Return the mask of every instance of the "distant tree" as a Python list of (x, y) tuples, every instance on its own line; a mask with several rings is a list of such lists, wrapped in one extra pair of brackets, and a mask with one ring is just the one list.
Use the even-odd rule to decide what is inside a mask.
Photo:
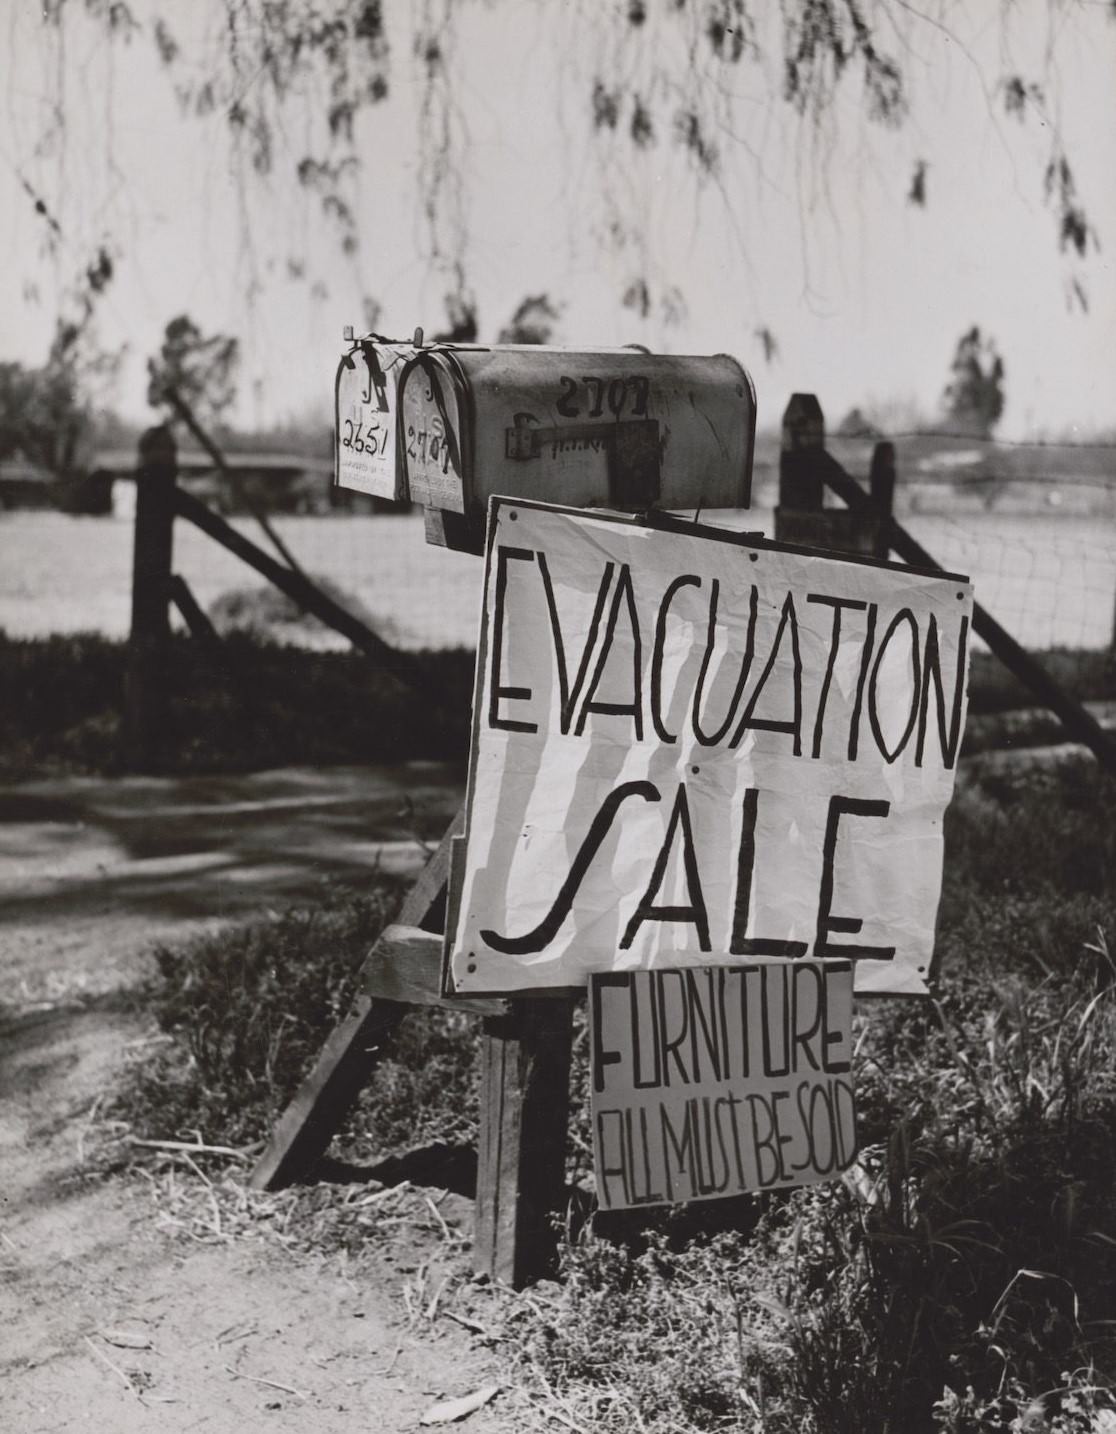
[(845, 416), (837, 427), (836, 436), (852, 438), (877, 440), (883, 438), (884, 434), (880, 430), (863, 412), (860, 407), (854, 406)]
[(206, 337), (188, 315), (179, 315), (167, 324), (159, 354), (149, 361), (148, 402), (157, 409), (168, 408), (167, 388), (173, 388), (199, 418), (219, 419), (234, 401), (236, 393), (236, 372), (239, 360), (238, 339), (218, 334)]
[(446, 295), (447, 324), (444, 329), (432, 335), (433, 341), (445, 343), (474, 344), (478, 342), (479, 332), (478, 317), (475, 303), (471, 297), (462, 291)]
[(555, 326), (561, 315), (561, 309), (553, 303), (548, 294), (544, 293), (526, 296), (518, 306), (508, 324), (502, 328), (497, 337), (497, 342), (501, 344), (544, 345), (553, 343)]
[[(543, 345), (553, 342), (555, 325), (561, 314), (561, 308), (545, 293), (527, 296), (520, 302), (508, 323), (499, 330), (495, 342), (502, 344)], [(445, 327), (429, 336), (434, 343), (475, 344), (481, 341), (480, 321), (475, 302), (467, 292), (457, 291), (445, 296), (446, 322)]]
[(78, 465), (79, 451), (90, 424), (90, 412), (78, 391), (76, 376), (72, 368), (57, 365), (29, 368), (17, 363), (1, 363), (0, 368), (0, 462), (20, 457), (61, 479), (70, 478)]
[[(67, 291), (62, 312), (58, 317), (45, 364), (39, 367), (10, 362), (0, 364), (0, 461), (19, 455), (63, 481), (71, 480), (80, 470), (92, 437), (95, 407), (116, 373), (121, 354), (104, 350), (97, 341), (95, 319), (97, 304), (113, 280), (114, 266), (108, 250), (101, 246)], [(56, 222), (43, 205), (48, 223)]]
[(926, 412), (920, 402), (912, 395), (895, 394), (884, 397), (869, 395), (864, 401), (860, 410), (867, 421), (884, 436), (891, 438), (929, 432), (939, 428), (940, 418)]
[(959, 433), (988, 438), (1002, 415), (1004, 404), (1004, 363), (992, 340), (983, 337), (978, 326), (974, 325), (959, 339), (950, 368), (950, 379), (943, 393), (943, 405), (947, 422)]

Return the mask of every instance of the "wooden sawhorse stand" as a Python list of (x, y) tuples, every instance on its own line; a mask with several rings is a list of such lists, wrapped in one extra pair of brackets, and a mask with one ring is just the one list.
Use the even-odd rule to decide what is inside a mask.
[(573, 998), (568, 997), (518, 999), (444, 998), (441, 994), (441, 964), (451, 850), (463, 827), (463, 811), (457, 815), (403, 903), (397, 922), (384, 930), (364, 962), (359, 991), (349, 1011), (326, 1040), (314, 1066), (279, 1119), (267, 1147), (249, 1180), (252, 1189), (273, 1191), (307, 1180), (371, 1075), (385, 1042), (410, 1008), (438, 1006), (465, 1011), (483, 1019), (482, 1062), (474, 1256), (474, 1270), (517, 1288), (552, 1271), (557, 1241), (551, 1218), (563, 1205)]

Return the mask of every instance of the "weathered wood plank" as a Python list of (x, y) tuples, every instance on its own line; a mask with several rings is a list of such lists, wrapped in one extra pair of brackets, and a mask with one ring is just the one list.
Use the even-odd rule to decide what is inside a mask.
[(415, 928), (395, 923), (385, 929), (366, 961), (362, 973), (362, 988), (365, 995), (415, 1006), (439, 1006), (481, 1016), (506, 1014), (507, 1003), (494, 997), (466, 998), (443, 997), (441, 993), (442, 936)]
[(553, 1271), (558, 1239), (550, 1221), (564, 1201), (572, 1004), (570, 999), (516, 1000), (507, 1016), (486, 1018), (483, 1038), (474, 1269), (515, 1288)]
[[(368, 993), (366, 981), (382, 979), (377, 942), (361, 970), (361, 989), (347, 1015), (327, 1038), (314, 1066), (277, 1122), (267, 1147), (248, 1182), (254, 1189), (277, 1190), (303, 1179), (324, 1152), (370, 1076), (385, 1041), (407, 1012), (407, 1004)], [(438, 923), (443, 908), (451, 844), (465, 817), (460, 810), (402, 904), (398, 926), (405, 928), (427, 928)], [(434, 934), (434, 991), (439, 987), (440, 938)]]
[(167, 674), (165, 670), (170, 633), (169, 608), (177, 468), (176, 446), (170, 428), (160, 426), (147, 430), (140, 439), (136, 477), (131, 626), (125, 687), (125, 727), (130, 765), (142, 770), (150, 766), (156, 756), (160, 735), (165, 729)]
[(211, 646), (217, 645), (219, 641), (217, 633), (208, 616), (200, 606), (184, 578), (178, 574), (170, 578), (170, 597), (182, 616), (192, 636), (199, 641)]
[(303, 1179), (327, 1148), (331, 1138), (363, 1088), (385, 1042), (405, 1014), (407, 1007), (360, 993), (348, 1013), (328, 1037), (312, 1069), (277, 1122), (266, 1149), (248, 1181), (251, 1188), (259, 1190), (279, 1190)]
[(465, 822), (465, 807), (461, 805), (451, 820), (434, 852), (410, 889), (401, 907), (397, 920), (400, 925), (420, 927), (424, 931), (440, 933), (444, 924), (446, 891), (453, 843), (463, 830)]
[(442, 697), (413, 655), (391, 646), (366, 625), (334, 601), (300, 573), (285, 566), (265, 552), (191, 494), (177, 487), (174, 494), (176, 511), (263, 576), (299, 606), (348, 639), (357, 649), (414, 690), (422, 693), (436, 703), (441, 703)]
[(306, 576), (294, 556), (271, 525), (264, 511), (255, 501), (238, 473), (229, 467), (219, 449), (199, 423), (191, 407), (172, 384), (165, 384), (164, 389), (166, 397), (187, 428), (231, 486), (242, 504), (249, 510), (288, 567), (302, 577)]

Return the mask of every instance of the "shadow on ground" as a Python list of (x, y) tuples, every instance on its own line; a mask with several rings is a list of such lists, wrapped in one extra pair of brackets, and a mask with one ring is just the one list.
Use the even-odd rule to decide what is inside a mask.
[[(125, 972), (142, 949), (286, 906), (322, 898), (338, 888), (359, 893), (377, 870), (411, 878), (421, 867), (460, 803), (465, 774), (444, 764), (414, 763), (392, 768), (290, 769), (232, 777), (56, 779), (0, 790), (0, 1000), (18, 1003), (98, 994), (125, 983)], [(65, 988), (50, 983), (55, 955), (66, 955)]]

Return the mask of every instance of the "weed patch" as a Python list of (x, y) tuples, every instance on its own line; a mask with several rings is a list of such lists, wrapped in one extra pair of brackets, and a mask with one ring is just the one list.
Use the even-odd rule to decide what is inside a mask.
[[(1116, 697), (1116, 658), (1110, 649), (1073, 649), (1060, 647), (1032, 653), (1057, 684), (1080, 701), (1104, 700)], [(974, 650), (971, 654), (970, 683), (970, 711), (976, 715), (1001, 713), (1034, 706), (1034, 699), (1028, 688), (1004, 667), (990, 651)]]
[[(1116, 1368), (1116, 1032), (1116, 971), (1105, 939), (1116, 927), (1112, 783), (1070, 767), (1016, 782), (964, 787), (948, 816), (945, 885), (939, 922), (940, 982), (933, 1002), (873, 1002), (857, 1016), (861, 1160), (844, 1181), (740, 1202), (735, 1229), (717, 1229), (716, 1204), (623, 1221), (600, 1215), (565, 1243), (563, 1301), (527, 1331), (523, 1366), (577, 1424), (600, 1431), (762, 1431), (767, 1434), (887, 1434), (937, 1430), (950, 1434), (1092, 1433), (1116, 1406), (1111, 1390)], [(579, 1146), (589, 1139), (584, 1107), (573, 1122)]]
[[(365, 898), (328, 909), (294, 910), (275, 920), (202, 939), (183, 950), (157, 950), (158, 974), (144, 997), (161, 1030), (171, 1036), (143, 1064), (133, 1068), (112, 1112), (146, 1139), (191, 1139), (239, 1148), (264, 1139), (318, 1053), (323, 1039), (348, 1010), (364, 955), (397, 908), (401, 889), (385, 879)], [(421, 1143), (424, 1139), (469, 1140), (475, 1133), (475, 1104), (470, 1095), (474, 1043), (467, 1040), (467, 1016), (439, 1013), (405, 1020), (345, 1132), (345, 1156), (355, 1160)]]
[[(436, 708), (356, 653), (311, 652), (232, 633), (217, 649), (205, 649), (186, 637), (171, 641), (166, 668), (167, 721), (153, 767), (174, 774), (240, 772), (291, 764), (382, 763), (420, 758), (457, 760), (465, 753), (473, 676), (473, 655), (462, 650), (422, 654), (418, 660), (445, 702)], [(127, 768), (129, 760), (122, 725), (127, 646), (91, 635), (19, 642), (0, 634), (0, 780), (63, 772), (114, 774)]]
[(979, 974), (934, 1006), (874, 1006), (861, 1031), (861, 1162), (844, 1181), (760, 1199), (755, 1232), (675, 1237), (666, 1215), (637, 1242), (608, 1240), (589, 1228), (565, 1247), (562, 1313), (533, 1326), (524, 1360), (594, 1429), (810, 1431), (814, 1434), (882, 1434), (886, 1431), (1092, 1430), (1099, 1411), (1115, 1407), (1108, 1392), (1114, 1370), (1109, 1325), (1116, 1311), (1116, 1211), (1110, 1198), (1116, 1171), (1116, 973), (1100, 947), (1059, 984), (996, 986)]
[[(419, 661), (445, 702), (435, 710), (357, 653), (315, 652), (270, 641), (265, 634), (284, 631), (269, 600), (263, 605), (268, 624), (248, 622), (249, 632), (230, 631), (217, 648), (210, 650), (183, 636), (171, 642), (166, 670), (167, 724), (155, 767), (167, 773), (243, 772), (281, 765), (400, 761), (418, 757), (458, 759), (466, 752), (473, 677), (473, 653), (460, 650), (419, 654)], [(92, 634), (21, 641), (0, 633), (0, 781), (61, 772), (111, 774), (126, 769), (129, 758), (121, 730), (127, 646)], [(1110, 653), (1056, 652), (1038, 655), (1069, 692), (1080, 698), (1116, 698), (1116, 670)], [(974, 653), (969, 702), (973, 713), (999, 713), (1034, 703), (1025, 690), (986, 653)], [(994, 745), (1000, 738), (1049, 742), (1060, 738), (1058, 724), (1043, 720), (1028, 739), (995, 726), (965, 750)], [(229, 620), (242, 616), (234, 594), (227, 603)]]

